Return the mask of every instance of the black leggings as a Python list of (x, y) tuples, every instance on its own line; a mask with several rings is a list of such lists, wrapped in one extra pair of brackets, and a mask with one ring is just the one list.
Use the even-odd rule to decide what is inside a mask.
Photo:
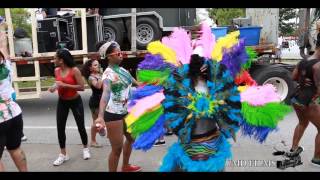
[(59, 144), (61, 149), (65, 148), (66, 136), (65, 132), (67, 117), (68, 117), (69, 109), (71, 109), (73, 113), (81, 138), (82, 143), (83, 145), (87, 145), (88, 139), (85, 127), (84, 118), (84, 113), (83, 104), (80, 94), (76, 99), (70, 100), (64, 100), (60, 98), (59, 98), (57, 106), (57, 116), (56, 114), (57, 120), (57, 127)]

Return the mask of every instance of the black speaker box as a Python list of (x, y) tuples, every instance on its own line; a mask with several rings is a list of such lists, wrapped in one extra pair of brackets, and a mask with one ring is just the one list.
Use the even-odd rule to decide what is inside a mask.
[(43, 52), (53, 52), (57, 50), (57, 43), (61, 41), (66, 41), (70, 40), (70, 34), (67, 20), (59, 18), (45, 18), (47, 19), (39, 20), (37, 26), (38, 44), (38, 48), (40, 53)]
[[(88, 52), (96, 52), (96, 48), (95, 47), (96, 43), (102, 40), (102, 17), (98, 15), (90, 15), (86, 17), (87, 27), (87, 42)], [(75, 43), (75, 49), (79, 50), (83, 49), (82, 44), (82, 29), (83, 29), (81, 25), (81, 17), (73, 17), (73, 28)]]

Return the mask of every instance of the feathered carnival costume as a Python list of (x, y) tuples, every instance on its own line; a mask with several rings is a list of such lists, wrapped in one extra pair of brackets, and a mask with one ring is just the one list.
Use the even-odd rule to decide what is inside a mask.
[[(165, 172), (178, 170), (187, 171), (223, 171), (227, 159), (231, 158), (231, 146), (228, 141), (229, 137), (235, 139), (237, 131), (241, 130), (243, 134), (263, 143), (270, 132), (275, 130), (279, 121), (291, 110), (289, 106), (282, 104), (273, 86), (269, 85), (258, 86), (247, 71), (256, 56), (255, 50), (245, 47), (244, 40), (238, 39), (239, 31), (232, 32), (216, 41), (209, 26), (201, 23), (201, 37), (194, 41), (183, 28), (176, 28), (169, 37), (163, 37), (161, 41), (152, 42), (146, 47), (149, 53), (138, 66), (137, 77), (139, 81), (145, 83), (133, 92), (129, 104), (129, 113), (125, 120), (128, 130), (136, 140), (133, 145), (133, 149), (149, 150), (158, 138), (164, 135), (166, 126), (174, 131), (179, 140), (171, 146), (163, 160), (160, 170)], [(198, 70), (202, 67), (206, 67), (205, 84), (207, 91), (197, 91), (192, 77), (202, 76)]]

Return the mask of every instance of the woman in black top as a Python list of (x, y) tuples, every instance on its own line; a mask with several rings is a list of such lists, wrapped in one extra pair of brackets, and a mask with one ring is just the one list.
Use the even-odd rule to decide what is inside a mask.
[[(96, 60), (88, 60), (84, 65), (83, 70), (82, 68), (82, 73), (86, 80), (87, 80), (88, 84), (92, 90), (92, 94), (89, 101), (89, 105), (91, 112), (93, 120), (97, 119), (99, 111), (99, 103), (101, 98), (102, 92), (102, 83), (100, 71), (100, 66), (98, 61)], [(103, 147), (97, 143), (96, 140), (97, 129), (94, 123), (93, 123), (91, 127), (91, 147), (97, 147), (95, 148)]]
[(318, 133), (315, 139), (315, 149), (314, 156), (311, 162), (315, 165), (320, 167), (320, 107), (319, 103), (320, 91), (320, 33), (318, 33), (317, 38), (316, 49), (314, 54), (306, 60), (302, 60), (293, 71), (293, 80), (297, 81), (298, 85), (296, 91), (291, 100), (293, 106), (298, 117), (299, 122), (295, 129), (293, 138), (292, 147), (290, 151), (294, 153), (294, 152), (303, 150), (303, 148), (299, 146), (299, 142), (305, 130), (310, 122), (316, 126)]

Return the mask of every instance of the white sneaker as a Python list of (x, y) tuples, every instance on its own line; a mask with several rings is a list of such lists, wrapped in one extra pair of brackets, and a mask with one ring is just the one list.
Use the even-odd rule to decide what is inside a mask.
[(64, 155), (60, 153), (59, 156), (53, 163), (54, 166), (58, 166), (62, 164), (66, 161), (69, 160), (69, 156), (68, 155)]
[(24, 135), (21, 139), (21, 141), (27, 141), (27, 137)]
[(86, 160), (87, 160), (91, 157), (89, 148), (84, 148), (83, 151), (83, 159)]

